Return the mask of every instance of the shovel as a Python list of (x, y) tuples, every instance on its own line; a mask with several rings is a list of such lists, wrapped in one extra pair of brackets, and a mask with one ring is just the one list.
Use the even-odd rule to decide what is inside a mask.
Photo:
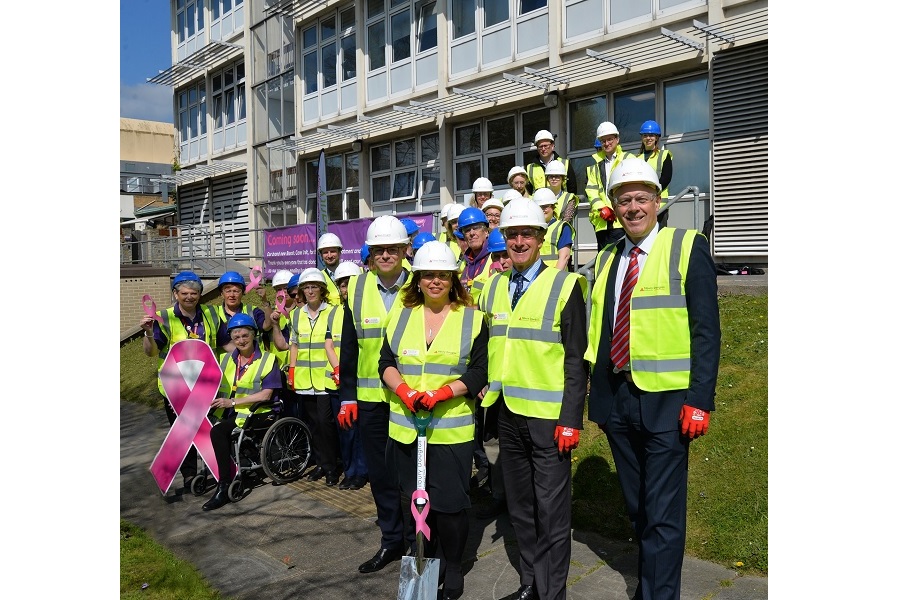
[(421, 417), (419, 411), (413, 415), (417, 432), (417, 457), (416, 490), (412, 495), (411, 510), (416, 526), (416, 556), (403, 556), (401, 560), (401, 572), (397, 600), (434, 600), (437, 596), (439, 577), (439, 559), (424, 557), (425, 547), (425, 539), (430, 539), (430, 529), (425, 521), (429, 511), (429, 497), (425, 488), (426, 476), (426, 453), (427, 445), (426, 428), (431, 424), (432, 412), (425, 410)]

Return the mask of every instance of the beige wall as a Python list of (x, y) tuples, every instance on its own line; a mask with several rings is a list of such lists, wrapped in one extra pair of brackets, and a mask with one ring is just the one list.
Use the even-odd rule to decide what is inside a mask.
[(171, 164), (175, 156), (175, 129), (173, 124), (169, 123), (124, 118), (120, 118), (120, 160), (154, 163)]
[(149, 272), (146, 276), (131, 276), (123, 272), (120, 278), (120, 335), (124, 336), (127, 331), (135, 329), (144, 315), (143, 305), (142, 301), (144, 294), (149, 294), (159, 309), (166, 308), (172, 305), (172, 295), (169, 287), (171, 279), (169, 270), (153, 269), (152, 276)]

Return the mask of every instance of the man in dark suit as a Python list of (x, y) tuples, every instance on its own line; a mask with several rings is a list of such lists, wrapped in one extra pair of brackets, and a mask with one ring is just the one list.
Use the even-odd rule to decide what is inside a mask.
[(597, 256), (586, 357), (592, 364), (588, 417), (605, 431), (639, 546), (637, 599), (669, 600), (679, 598), (686, 531), (688, 459), (690, 440), (707, 432), (714, 399), (720, 351), (720, 331), (715, 267), (706, 238), (694, 230), (657, 227), (661, 188), (655, 171), (642, 160), (628, 158), (611, 174), (610, 191), (615, 213), (627, 237)]

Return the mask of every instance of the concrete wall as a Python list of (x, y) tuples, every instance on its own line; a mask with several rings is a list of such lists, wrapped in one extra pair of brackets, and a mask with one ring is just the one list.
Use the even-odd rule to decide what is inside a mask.
[(120, 118), (120, 160), (164, 164), (172, 164), (175, 154), (175, 129), (173, 124), (153, 121)]

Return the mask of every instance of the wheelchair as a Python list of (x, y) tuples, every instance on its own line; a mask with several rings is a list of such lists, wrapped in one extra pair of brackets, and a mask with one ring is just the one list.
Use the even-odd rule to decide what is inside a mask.
[[(275, 484), (282, 485), (299, 479), (309, 462), (311, 455), (311, 434), (307, 425), (300, 419), (282, 414), (284, 408), (282, 400), (276, 399), (254, 403), (250, 408), (251, 414), (246, 420), (243, 427), (235, 427), (232, 433), (232, 458), (239, 467), (228, 489), (229, 499), (233, 502), (240, 501), (253, 486), (253, 481), (260, 482), (263, 477), (260, 471)], [(191, 492), (198, 497), (216, 485), (208, 468), (204, 463), (203, 471), (191, 481)], [(263, 408), (271, 408), (270, 412), (257, 412)]]

